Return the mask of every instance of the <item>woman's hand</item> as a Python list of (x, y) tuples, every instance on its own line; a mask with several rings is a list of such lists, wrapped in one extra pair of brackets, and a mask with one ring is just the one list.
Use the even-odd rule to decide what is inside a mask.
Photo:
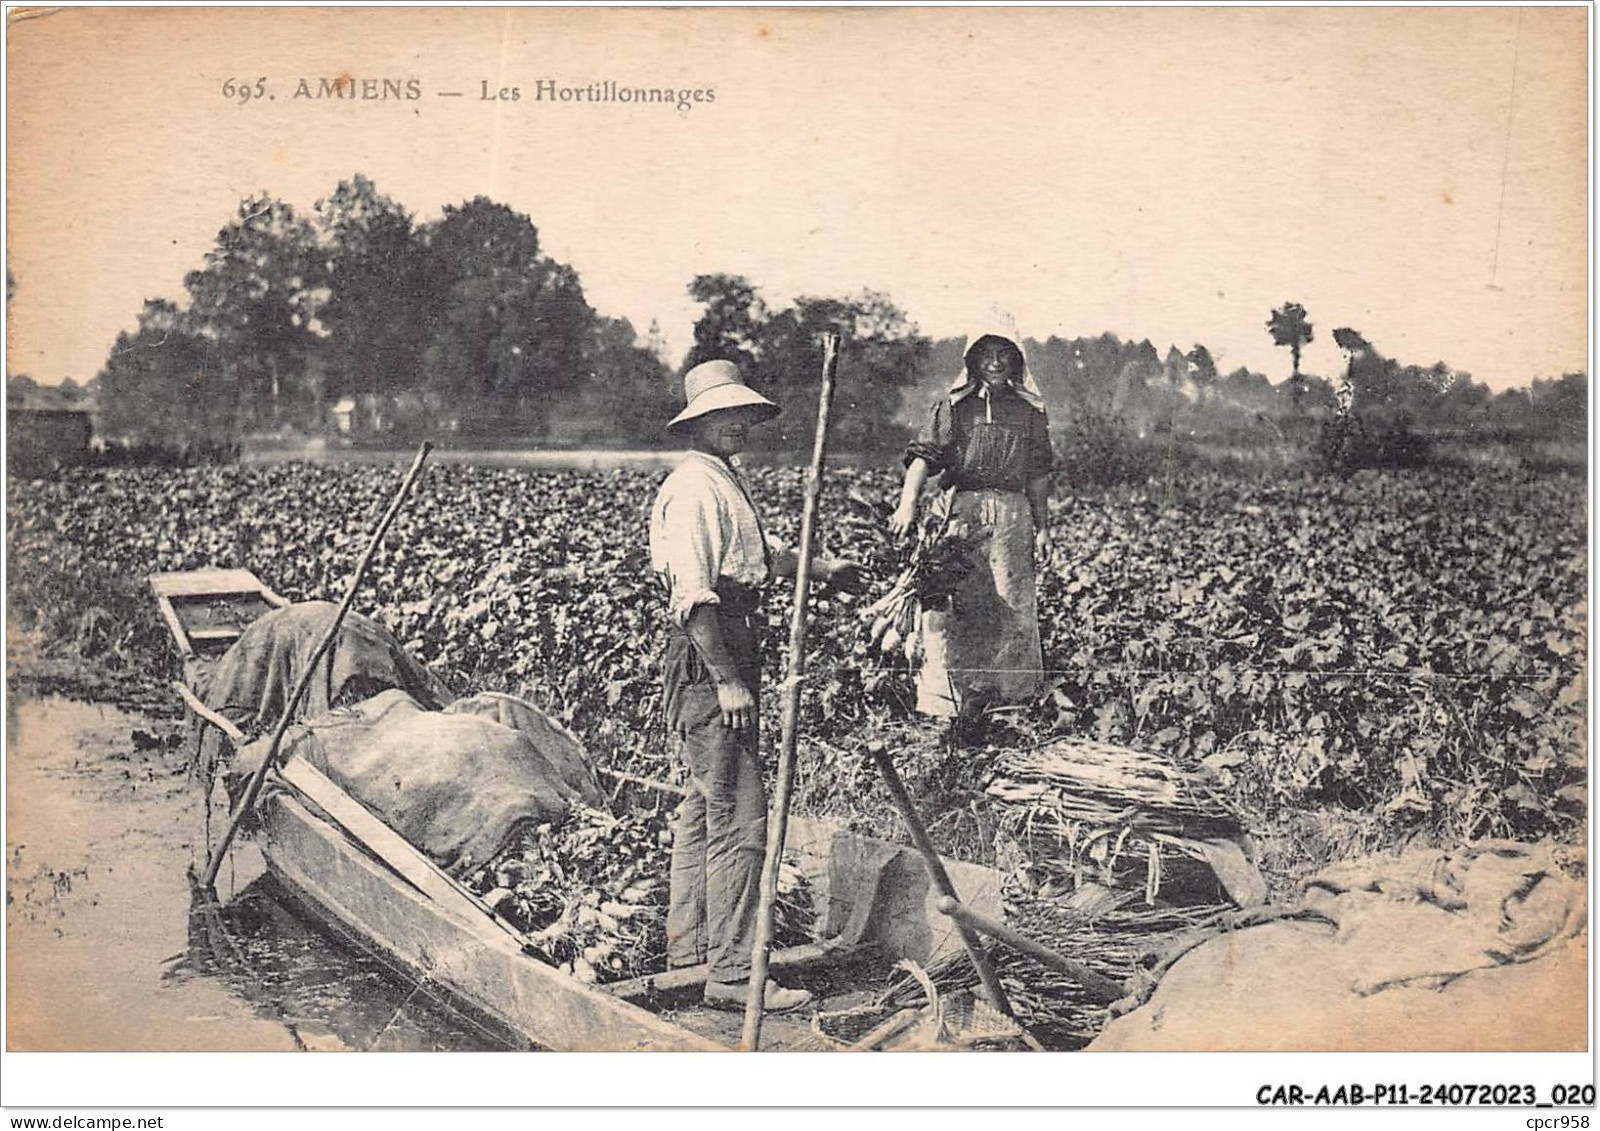
[(1036, 565), (1043, 563), (1047, 559), (1049, 544), (1049, 528), (1043, 525), (1036, 527), (1034, 552)]
[(897, 537), (906, 537), (915, 528), (918, 498), (931, 470), (925, 458), (917, 458), (912, 460), (907, 468), (898, 506), (889, 521), (890, 532)]
[(904, 537), (914, 528), (916, 517), (916, 507), (914, 498), (908, 502), (903, 501), (890, 518), (889, 527), (891, 533), (898, 537)]

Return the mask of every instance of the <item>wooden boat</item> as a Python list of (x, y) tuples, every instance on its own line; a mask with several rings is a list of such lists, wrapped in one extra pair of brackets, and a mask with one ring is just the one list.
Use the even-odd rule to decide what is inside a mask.
[[(410, 981), (512, 1045), (570, 1051), (715, 1051), (737, 1046), (741, 1017), (700, 1005), (705, 967), (689, 968), (607, 985), (587, 984), (535, 958), (517, 930), (303, 758), (291, 757), (277, 769), (254, 841), (266, 865), (312, 915)], [(842, 1010), (871, 998), (860, 977), (879, 976), (898, 958), (927, 962), (961, 945), (950, 920), (940, 913), (922, 861), (909, 849), (846, 831), (823, 821), (793, 818), (787, 846), (817, 895), (821, 937), (814, 943), (773, 954), (772, 968), (832, 989), (821, 1006)], [(246, 569), (158, 575), (150, 579), (182, 661), (186, 686), (254, 617), (284, 603)], [(970, 907), (998, 917), (999, 875), (989, 868), (947, 860), (953, 881)], [(820, 1048), (809, 1016), (777, 1015), (763, 1021), (763, 1048)], [(619, 797), (655, 793), (657, 803), (674, 803), (672, 788), (625, 774), (612, 774)]]

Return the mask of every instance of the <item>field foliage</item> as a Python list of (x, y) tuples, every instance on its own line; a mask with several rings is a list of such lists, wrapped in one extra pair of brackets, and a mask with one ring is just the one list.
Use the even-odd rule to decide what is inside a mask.
[[(1290, 830), (1300, 856), (1425, 835), (1445, 839), (1574, 833), (1586, 816), (1586, 529), (1583, 479), (1490, 468), (1352, 474), (1343, 478), (1238, 476), (1191, 468), (1129, 486), (1077, 488), (1057, 500), (1040, 598), (1049, 689), (1038, 702), (1004, 716), (987, 738), (996, 747), (1068, 732), (1143, 748), (1213, 773), (1263, 829)], [(358, 602), (459, 689), (494, 688), (523, 693), (576, 727), (601, 763), (659, 778), (678, 776), (660, 721), (657, 668), (664, 598), (646, 563), (646, 518), (659, 472), (584, 473), (433, 466), (381, 551)], [(272, 467), (80, 469), (54, 481), (12, 481), (8, 501), (11, 624), (138, 679), (161, 672), (167, 642), (141, 581), (150, 571), (245, 565), (288, 598), (337, 598), (400, 474), (398, 469), (288, 464)], [(909, 720), (910, 675), (873, 655), (858, 610), (884, 590), (903, 562), (878, 509), (897, 486), (889, 472), (831, 470), (824, 487), (822, 545), (862, 564), (872, 589), (864, 595), (816, 590), (804, 701), (805, 803), (845, 813), (872, 784), (856, 753), (869, 737), (931, 752), (933, 732)], [(800, 473), (760, 469), (751, 475), (773, 532), (794, 539), (800, 510)], [(912, 770), (913, 784), (934, 797), (938, 778), (975, 782), (991, 754), (979, 747)], [(780, 583), (769, 594), (768, 688), (776, 686), (792, 590)], [(1306, 813), (1336, 814), (1359, 845), (1339, 846), (1328, 821), (1306, 829)], [(768, 693), (765, 724), (777, 734), (777, 695)]]

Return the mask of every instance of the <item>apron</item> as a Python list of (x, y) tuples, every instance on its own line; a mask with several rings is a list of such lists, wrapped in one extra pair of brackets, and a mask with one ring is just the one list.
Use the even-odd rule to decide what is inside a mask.
[(1043, 665), (1037, 611), (1037, 594), (1034, 564), (1034, 522), (1025, 492), (985, 488), (948, 491), (936, 505), (947, 508), (950, 520), (991, 534), (975, 551), (974, 567), (962, 580), (947, 609), (923, 609), (918, 617), (924, 656), (917, 677), (917, 711), (943, 719), (977, 711), (991, 703), (1028, 701), (1040, 692)]

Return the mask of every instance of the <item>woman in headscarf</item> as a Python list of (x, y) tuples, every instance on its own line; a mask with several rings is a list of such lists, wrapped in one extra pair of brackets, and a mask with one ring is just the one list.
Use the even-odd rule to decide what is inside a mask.
[(926, 428), (905, 454), (906, 474), (898, 507), (891, 520), (891, 530), (903, 536), (915, 528), (919, 497), (930, 473), (937, 473), (944, 493), (936, 503), (953, 528), (962, 527), (984, 538), (971, 553), (973, 568), (960, 580), (947, 608), (927, 608), (918, 616), (923, 656), (917, 679), (917, 710), (936, 717), (973, 720), (991, 703), (1027, 701), (1037, 694), (1043, 677), (1035, 576), (1036, 535), (1042, 535), (1048, 521), (1049, 474), (1053, 461), (1044, 402), (1017, 342), (996, 333), (969, 338), (962, 372), (935, 405)]

